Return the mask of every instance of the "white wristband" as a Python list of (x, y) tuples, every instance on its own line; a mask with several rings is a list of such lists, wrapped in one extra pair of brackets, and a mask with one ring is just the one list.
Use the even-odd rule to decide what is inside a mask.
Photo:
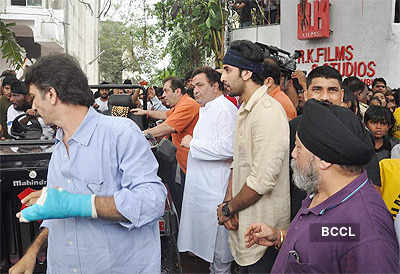
[(95, 205), (95, 199), (96, 195), (93, 194), (91, 197), (92, 209), (92, 218), (96, 219), (97, 217), (98, 219), (97, 212)]

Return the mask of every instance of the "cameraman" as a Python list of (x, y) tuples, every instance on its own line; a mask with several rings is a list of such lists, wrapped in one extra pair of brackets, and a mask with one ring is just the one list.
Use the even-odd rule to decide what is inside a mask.
[(250, 1), (252, 0), (237, 0), (233, 5), (233, 7), (238, 13), (240, 17), (240, 25), (241, 29), (243, 27), (251, 26), (252, 24), (251, 10)]
[(293, 103), (290, 99), (280, 88), (280, 78), (281, 72), (280, 68), (276, 63), (273, 58), (264, 58), (264, 85), (267, 86), (267, 90), (268, 94), (280, 103), (284, 109), (286, 113), (287, 117), (289, 121), (295, 118), (297, 115), (296, 109)]

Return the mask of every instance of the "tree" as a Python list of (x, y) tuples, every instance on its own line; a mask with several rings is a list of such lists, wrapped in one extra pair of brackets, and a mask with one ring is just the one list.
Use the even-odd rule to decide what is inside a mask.
[(6, 62), (17, 69), (21, 67), (23, 63), (23, 49), (17, 44), (15, 37), (15, 33), (9, 28), (16, 25), (14, 23), (10, 23), (6, 24), (3, 20), (0, 19), (0, 47), (2, 55)]
[(148, 14), (146, 0), (142, 1), (118, 2), (114, 3), (112, 10), (115, 14), (110, 16), (114, 19), (122, 19), (119, 22), (108, 20), (101, 23), (100, 38), (100, 51), (104, 50), (99, 62), (102, 78), (109, 81), (121, 83), (123, 70), (135, 76), (131, 79), (135, 82), (142, 80), (151, 80), (158, 72), (156, 65), (164, 57), (162, 48), (163, 48), (161, 41), (163, 37), (159, 35), (159, 31), (155, 25), (148, 22), (152, 18), (147, 18)]
[(112, 83), (122, 83), (122, 73), (124, 70), (135, 71), (141, 71), (132, 48), (132, 44), (129, 38), (129, 29), (124, 26), (121, 22), (114, 22), (108, 20), (100, 23), (100, 52), (104, 51), (99, 60), (99, 66), (101, 78)]
[(158, 17), (160, 30), (163, 36), (169, 37), (165, 52), (171, 56), (171, 63), (170, 67), (175, 71), (178, 76), (183, 76), (186, 72), (194, 69), (209, 62), (210, 58), (214, 57), (216, 67), (222, 66), (222, 61), (224, 50), (224, 34), (226, 15), (225, 2), (221, 0), (183, 0), (179, 1), (167, 0), (163, 0), (155, 5), (154, 14)]

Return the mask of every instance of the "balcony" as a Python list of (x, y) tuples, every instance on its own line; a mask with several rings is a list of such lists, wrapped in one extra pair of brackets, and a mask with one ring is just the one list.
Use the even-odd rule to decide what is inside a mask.
[[(17, 25), (12, 28), (18, 38), (33, 38), (34, 43), (40, 45), (42, 50), (42, 55), (46, 52), (63, 52), (64, 44), (64, 0), (6, 0), (6, 5), (0, 13), (0, 18), (4, 20), (8, 23), (14, 22)], [(30, 49), (24, 48), (28, 51)]]

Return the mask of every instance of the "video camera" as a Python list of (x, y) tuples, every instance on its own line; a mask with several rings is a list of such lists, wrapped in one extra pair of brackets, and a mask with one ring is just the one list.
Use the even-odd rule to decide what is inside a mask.
[[(274, 46), (270, 46), (257, 42), (255, 44), (261, 48), (264, 55), (264, 59), (268, 57), (274, 59), (279, 66), (282, 72), (286, 79), (292, 79), (291, 74), (296, 71), (297, 65), (297, 59), (301, 56), (301, 52), (296, 49), (292, 55), (291, 53)], [(293, 84), (297, 91), (303, 89), (295, 77), (293, 80)]]
[(297, 59), (301, 56), (301, 52), (296, 50), (292, 55), (288, 52), (277, 47), (273, 46), (266, 45), (258, 42), (254, 43), (263, 50), (264, 55), (264, 59), (268, 57), (272, 58), (276, 61), (280, 68), (282, 72), (282, 73), (287, 74), (289, 75), (295, 71), (297, 66), (296, 59)]

